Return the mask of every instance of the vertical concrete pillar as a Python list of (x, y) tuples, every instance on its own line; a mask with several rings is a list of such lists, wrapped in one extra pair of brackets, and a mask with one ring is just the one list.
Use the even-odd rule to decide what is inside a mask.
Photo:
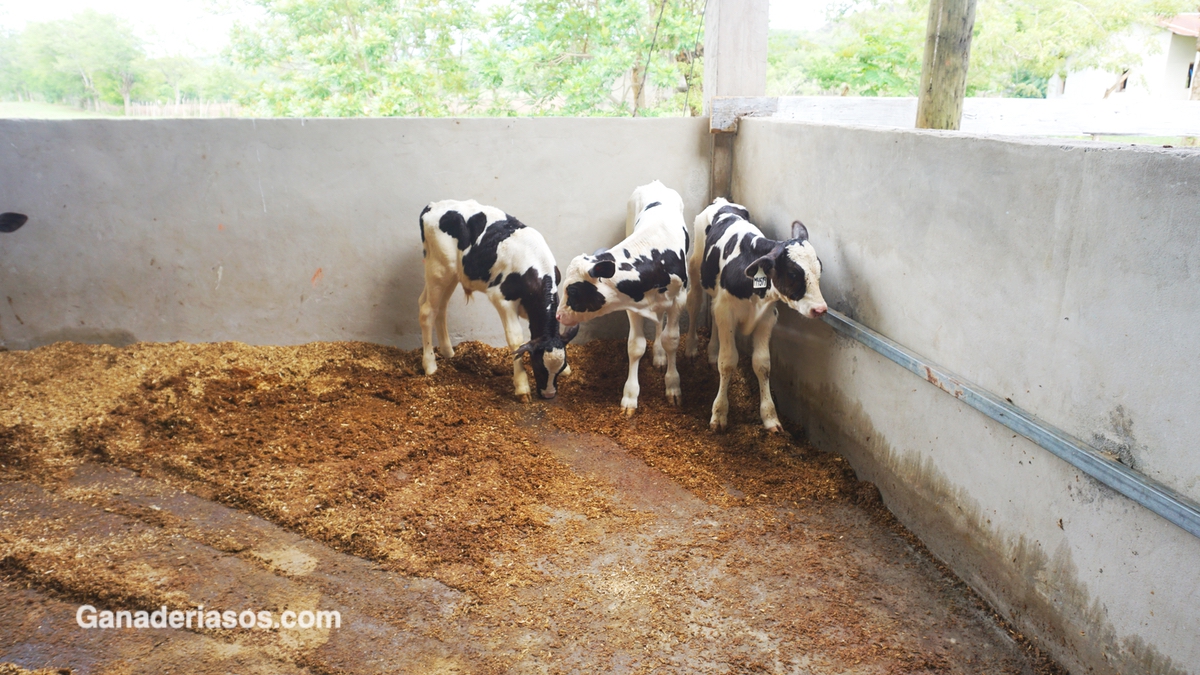
[[(769, 18), (769, 0), (709, 0), (705, 15), (705, 39), (703, 88), (705, 115), (712, 115), (712, 98), (727, 96), (764, 96), (766, 91), (767, 45)], [(734, 133), (714, 133), (713, 138), (712, 171), (710, 181), (710, 199), (721, 197), (729, 198), (732, 175), (733, 147)]]

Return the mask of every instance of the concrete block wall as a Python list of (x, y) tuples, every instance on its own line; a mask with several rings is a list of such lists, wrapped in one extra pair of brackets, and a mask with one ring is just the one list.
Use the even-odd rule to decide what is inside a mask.
[[(118, 343), (182, 340), (286, 344), (320, 340), (363, 340), (412, 348), (421, 344), (416, 305), (423, 283), (418, 216), (432, 199), (471, 198), (500, 207), (543, 233), (563, 270), (572, 257), (623, 239), (627, 197), (636, 186), (658, 178), (679, 191), (693, 215), (707, 200), (709, 139), (704, 119), (542, 119), (104, 120), (40, 121), (0, 120), (0, 210), (27, 214), (31, 220), (15, 233), (0, 233), (0, 346), (26, 348), (61, 340)], [(451, 337), (504, 344), (502, 328), (492, 306), (480, 294), (467, 306), (459, 293), (450, 306)], [(626, 330), (622, 316), (587, 327), (592, 334), (621, 335)]]
[[(1190, 497), (1200, 499), (1200, 228), (1200, 151), (977, 137), (958, 133), (879, 130), (743, 119), (735, 146), (733, 195), (771, 235), (783, 236), (793, 218), (804, 221), (825, 267), (821, 286), (830, 305)], [(1101, 485), (1045, 451), (852, 340), (836, 336), (828, 326), (785, 310), (774, 340), (772, 380), (782, 412), (803, 422), (816, 445), (845, 453), (862, 477), (876, 482), (893, 512), (937, 555), (1074, 673), (1200, 674), (1200, 540)]]

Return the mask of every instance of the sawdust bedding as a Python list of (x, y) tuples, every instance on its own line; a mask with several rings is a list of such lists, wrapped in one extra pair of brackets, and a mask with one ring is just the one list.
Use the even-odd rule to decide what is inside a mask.
[[(621, 500), (604, 478), (574, 470), (547, 448), (546, 433), (603, 436), (688, 490), (706, 508), (742, 513), (707, 541), (678, 542), (682, 555), (720, 557), (729, 576), (700, 593), (738, 593), (752, 581), (737, 574), (772, 555), (760, 542), (813, 539), (807, 559), (770, 561), (780, 575), (804, 576), (823, 598), (820, 610), (777, 608), (774, 626), (788, 626), (784, 646), (815, 655), (835, 673), (865, 663), (875, 672), (974, 672), (937, 648), (899, 636), (900, 624), (863, 609), (861, 598), (880, 598), (879, 579), (841, 550), (834, 532), (812, 532), (812, 519), (827, 509), (856, 514), (920, 554), (920, 544), (891, 519), (872, 485), (858, 481), (842, 458), (813, 450), (789, 423), (785, 434), (767, 434), (758, 421), (757, 394), (745, 364), (731, 391), (731, 430), (718, 436), (707, 429), (715, 375), (703, 358), (681, 361), (685, 406), (672, 408), (663, 397), (661, 373), (643, 360), (641, 408), (627, 420), (617, 406), (626, 371), (624, 342), (596, 341), (570, 348), (572, 369), (555, 401), (521, 405), (511, 395), (511, 371), (506, 351), (468, 342), (431, 377), (419, 376), (419, 353), (362, 343), (318, 343), (284, 348), (239, 344), (140, 343), (125, 348), (61, 343), (26, 352), (0, 352), (0, 481), (28, 481), (55, 491), (85, 461), (118, 466), (244, 511), (404, 575), (436, 579), (475, 598), (470, 610), (479, 624), (498, 628), (513, 623), (513, 603), (550, 616), (584, 606), (600, 592), (594, 586), (569, 589), (569, 601), (530, 593), (547, 580), (547, 562), (586, 564), (588, 546), (613, 535), (648, 532), (660, 518)], [(154, 602), (172, 600), (171, 590), (95, 565), (82, 567), (69, 547), (58, 550), (31, 533), (0, 533), (0, 573), (71, 597)], [(649, 585), (641, 587), (652, 625), (607, 632), (608, 650), (671, 630), (672, 593), (688, 583), (674, 560), (657, 558), (648, 567)], [(1042, 654), (1025, 644), (1027, 660), (1010, 672), (1059, 672)], [(248, 544), (232, 539), (204, 543), (234, 554)], [(173, 524), (159, 513), (127, 514), (167, 529)], [(732, 660), (731, 672), (772, 669)], [(972, 611), (990, 611), (975, 599)], [(500, 672), (513, 661), (491, 663)]]

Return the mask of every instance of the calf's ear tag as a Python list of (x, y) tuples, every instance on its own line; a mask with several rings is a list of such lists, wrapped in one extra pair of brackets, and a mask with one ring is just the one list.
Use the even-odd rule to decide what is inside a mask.
[(765, 289), (768, 285), (768, 280), (763, 269), (760, 266), (753, 278), (753, 289)]

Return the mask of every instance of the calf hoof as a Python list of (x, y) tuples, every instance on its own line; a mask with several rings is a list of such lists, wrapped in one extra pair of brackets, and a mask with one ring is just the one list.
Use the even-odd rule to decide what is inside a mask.
[(519, 393), (515, 395), (519, 401), (527, 404), (532, 402), (532, 397), (530, 393)]
[(767, 432), (771, 434), (778, 434), (782, 433), (782, 426), (776, 422), (774, 425), (766, 425), (765, 427)]
[(636, 404), (629, 406), (622, 404), (622, 412), (626, 418), (630, 418), (634, 416), (637, 408)]
[(677, 407), (682, 405), (682, 399), (681, 390), (676, 390), (674, 391), (667, 391), (666, 396), (667, 399), (670, 404)]
[(570, 375), (572, 371), (569, 365), (565, 365), (563, 369), (559, 374), (560, 377), (564, 377)]
[(710, 422), (710, 428), (712, 432), (719, 433), (724, 433), (727, 429), (727, 421), (722, 421), (714, 420)]
[(449, 347), (445, 348), (439, 348), (439, 352), (443, 357), (448, 359), (454, 357), (455, 353), (453, 347)]
[(665, 368), (667, 360), (665, 352), (661, 354), (656, 353), (653, 357), (653, 366), (657, 368)]
[(424, 371), (426, 376), (430, 376), (437, 372), (437, 365), (435, 360), (429, 359), (423, 363)]

